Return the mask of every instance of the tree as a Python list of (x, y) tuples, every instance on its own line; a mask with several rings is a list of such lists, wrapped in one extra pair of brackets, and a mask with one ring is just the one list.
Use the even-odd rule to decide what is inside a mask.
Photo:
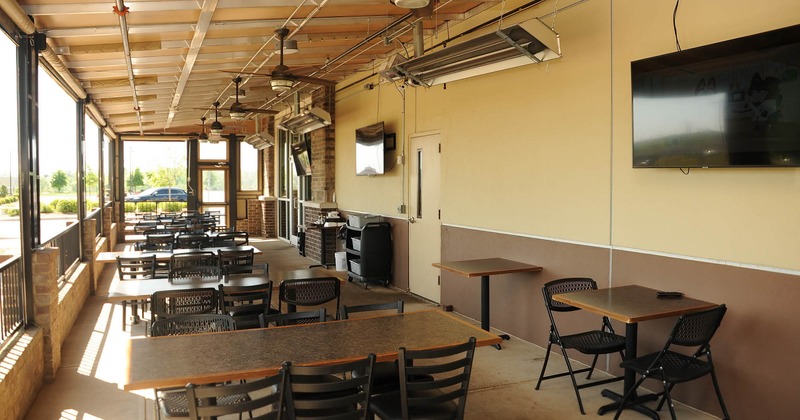
[(50, 181), (51, 186), (58, 192), (60, 193), (64, 187), (66, 187), (68, 182), (66, 173), (61, 169), (55, 171)]
[(85, 175), (84, 180), (87, 191), (91, 191), (93, 192), (97, 191), (98, 181), (99, 181), (98, 177), (96, 173), (92, 171), (88, 171)]
[(144, 178), (139, 168), (136, 168), (133, 173), (129, 176), (128, 183), (128, 187), (130, 191), (136, 190), (136, 187), (144, 185)]
[(7, 187), (4, 185), (0, 185), (0, 197), (6, 197), (8, 194), (8, 187)]

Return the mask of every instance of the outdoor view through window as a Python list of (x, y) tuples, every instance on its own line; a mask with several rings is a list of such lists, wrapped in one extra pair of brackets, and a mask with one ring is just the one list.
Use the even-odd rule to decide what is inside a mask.
[(18, 163), (17, 140), (18, 136), (17, 111), (17, 101), (12, 99), (17, 97), (15, 46), (6, 36), (0, 34), (0, 90), (8, 100), (6, 100), (0, 113), (0, 126), (4, 127), (5, 132), (0, 141), (0, 263), (11, 256), (20, 254), (20, 237), (18, 187)]

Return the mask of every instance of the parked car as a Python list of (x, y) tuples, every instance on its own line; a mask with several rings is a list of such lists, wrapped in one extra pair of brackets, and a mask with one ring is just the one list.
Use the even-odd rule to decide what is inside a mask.
[(179, 201), (183, 202), (187, 201), (187, 194), (185, 190), (172, 187), (156, 187), (152, 188), (149, 188), (137, 194), (126, 196), (125, 201), (132, 202), (148, 202), (171, 201)]

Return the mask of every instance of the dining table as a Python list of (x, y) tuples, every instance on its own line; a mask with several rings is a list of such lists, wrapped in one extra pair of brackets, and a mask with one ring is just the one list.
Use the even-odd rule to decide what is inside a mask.
[(212, 247), (196, 249), (175, 249), (171, 251), (133, 251), (129, 250), (121, 251), (106, 251), (98, 253), (97, 257), (95, 261), (99, 263), (115, 263), (117, 257), (123, 257), (134, 258), (152, 255), (155, 255), (157, 261), (169, 261), (173, 254), (189, 253), (201, 251), (204, 252), (212, 252), (217, 254), (219, 250), (227, 251), (246, 250), (253, 250), (254, 255), (262, 254), (262, 251), (251, 245), (242, 245), (234, 247)]
[(355, 360), (374, 353), (378, 362), (396, 360), (399, 348), (418, 349), (436, 349), (465, 342), (475, 336), (478, 347), (500, 343), (501, 338), (451, 314), (435, 309), (373, 317), (280, 327), (200, 334), (129, 339), (123, 388), (128, 391), (152, 388), (182, 387), (189, 383), (204, 384), (265, 377), (277, 373), (285, 360), (297, 365), (320, 365)]
[[(638, 328), (639, 322), (677, 316), (688, 313), (713, 308), (717, 304), (677, 294), (671, 297), (659, 297), (658, 290), (637, 285), (628, 285), (615, 287), (558, 294), (552, 296), (553, 300), (571, 305), (625, 323), (625, 360), (633, 359), (637, 356)], [(636, 381), (635, 372), (627, 369), (624, 373), (623, 395), (605, 388), (600, 394), (614, 401), (597, 409), (599, 416), (618, 409), (622, 397), (634, 387)], [(632, 409), (655, 419), (659, 418), (658, 413), (640, 403), (656, 399), (656, 393), (634, 397), (631, 404), (626, 405), (625, 409)]]
[[(543, 269), (541, 266), (525, 263), (503, 258), (486, 258), (484, 259), (474, 259), (433, 263), (433, 266), (466, 277), (481, 277), (481, 326), (485, 331), (490, 331), (490, 276), (504, 274), (531, 272), (539, 272)], [(499, 334), (504, 341), (510, 339), (510, 336), (506, 334)], [(497, 343), (494, 348), (501, 349), (500, 343)]]

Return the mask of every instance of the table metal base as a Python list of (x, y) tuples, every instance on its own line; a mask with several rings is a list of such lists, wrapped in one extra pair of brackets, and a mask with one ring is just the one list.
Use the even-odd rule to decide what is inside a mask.
[[(637, 395), (629, 401), (624, 409), (631, 409), (647, 416), (655, 420), (659, 420), (660, 418), (659, 414), (655, 411), (641, 404), (659, 399), (657, 394)], [(598, 415), (603, 415), (609, 412), (616, 412), (619, 407), (622, 400), (623, 396), (615, 392), (608, 389), (602, 389), (601, 395), (614, 401), (614, 402), (603, 406), (598, 409)]]

